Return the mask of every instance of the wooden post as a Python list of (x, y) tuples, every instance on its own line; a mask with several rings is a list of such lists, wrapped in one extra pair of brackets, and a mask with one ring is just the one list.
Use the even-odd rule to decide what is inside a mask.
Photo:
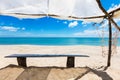
[(17, 61), (19, 66), (26, 67), (27, 67), (26, 62), (26, 57), (17, 57)]
[(108, 57), (107, 66), (108, 68), (111, 64), (111, 60), (112, 48), (112, 28), (110, 18), (109, 20), (109, 44)]
[(75, 57), (67, 57), (67, 68), (68, 68), (74, 67), (75, 63), (74, 65)]

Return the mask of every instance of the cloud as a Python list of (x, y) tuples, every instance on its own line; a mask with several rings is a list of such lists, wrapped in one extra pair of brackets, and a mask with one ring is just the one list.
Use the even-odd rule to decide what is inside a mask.
[[(85, 37), (101, 37), (102, 30), (85, 30), (82, 32), (74, 33), (74, 36)], [(108, 32), (106, 31), (104, 31), (104, 36), (107, 36), (108, 34)]]
[(89, 24), (91, 22), (83, 21), (82, 24), (83, 25)]
[(3, 30), (13, 32), (17, 32), (19, 30), (25, 30), (24, 26), (23, 28), (22, 28), (10, 26), (2, 26), (1, 28), (0, 26), (0, 30)]
[(67, 21), (62, 22), (65, 24), (67, 24)]
[(24, 26), (22, 29), (21, 27), (21, 30), (25, 30)]
[(10, 26), (4, 26), (0, 28), (1, 30), (12, 31), (10, 32), (15, 32), (20, 28), (17, 28)]
[(115, 10), (115, 9), (120, 8), (120, 4), (117, 5), (113, 4), (112, 5), (108, 10), (108, 12)]
[[(108, 20), (105, 20), (107, 21), (103, 21), (105, 22), (98, 27), (100, 28), (104, 28), (102, 27), (106, 28), (110, 25), (108, 25)], [(120, 19), (114, 19), (115, 22), (118, 23), (120, 22)], [(115, 28), (114, 25), (113, 26), (112, 24), (113, 28)]]
[(81, 24), (84, 26), (86, 26), (92, 22), (87, 21), (83, 21)]
[(61, 21), (57, 20), (57, 24), (58, 23)]
[(72, 22), (70, 22), (68, 26), (68, 27), (72, 28), (78, 25), (78, 22), (76, 21)]

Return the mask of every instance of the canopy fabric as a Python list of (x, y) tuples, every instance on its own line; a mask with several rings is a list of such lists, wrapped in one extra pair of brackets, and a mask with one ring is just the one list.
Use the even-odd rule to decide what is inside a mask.
[[(100, 9), (96, 1), (97, 0), (11, 0), (13, 1), (9, 0), (0, 0), (1, 1), (0, 4), (0, 15), (5, 15), (12, 16), (20, 18), (38, 18), (46, 16), (49, 16), (62, 19), (69, 19), (84, 20), (84, 19), (83, 19), (79, 19), (84, 17), (99, 16), (103, 16), (104, 14)], [(95, 22), (99, 22), (103, 20), (103, 17), (95, 19), (85, 19), (86, 20), (86, 21)], [(119, 16), (117, 12), (116, 15), (120, 17), (120, 14)]]

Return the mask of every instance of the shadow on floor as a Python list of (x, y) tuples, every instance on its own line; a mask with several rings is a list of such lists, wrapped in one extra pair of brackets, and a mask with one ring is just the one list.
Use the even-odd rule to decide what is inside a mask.
[(107, 73), (107, 72), (100, 70), (90, 69), (92, 68), (86, 67), (79, 67), (73, 68), (57, 67), (53, 66), (55, 67), (30, 67), (24, 68), (14, 65), (10, 65), (4, 68), (0, 69), (0, 78), (2, 78), (2, 80), (79, 80), (86, 75), (91, 72), (99, 77), (103, 80), (113, 80), (112, 77), (110, 77)]
[(113, 78), (108, 75), (106, 71), (105, 73), (106, 66), (105, 68), (102, 72), (102, 70), (97, 70), (89, 68), (89, 70), (80, 76), (78, 76), (75, 80), (81, 79), (81, 78), (90, 72), (92, 72), (98, 76), (103, 80), (113, 80)]

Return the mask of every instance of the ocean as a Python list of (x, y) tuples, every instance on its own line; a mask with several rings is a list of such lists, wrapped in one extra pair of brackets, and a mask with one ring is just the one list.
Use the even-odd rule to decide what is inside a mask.
[[(62, 37), (0, 37), (0, 45), (40, 45), (55, 46), (60, 46), (75, 45), (87, 45), (96, 46), (100, 46), (104, 45), (107, 46), (108, 44), (108, 38), (104, 38), (104, 42), (103, 39), (99, 38), (80, 38), (76, 37), (78, 38), (70, 37), (66, 37), (68, 38)], [(120, 44), (118, 41), (117, 45), (118, 44), (119, 47), (120, 45)], [(118, 40), (119, 41), (120, 41), (120, 39)]]

